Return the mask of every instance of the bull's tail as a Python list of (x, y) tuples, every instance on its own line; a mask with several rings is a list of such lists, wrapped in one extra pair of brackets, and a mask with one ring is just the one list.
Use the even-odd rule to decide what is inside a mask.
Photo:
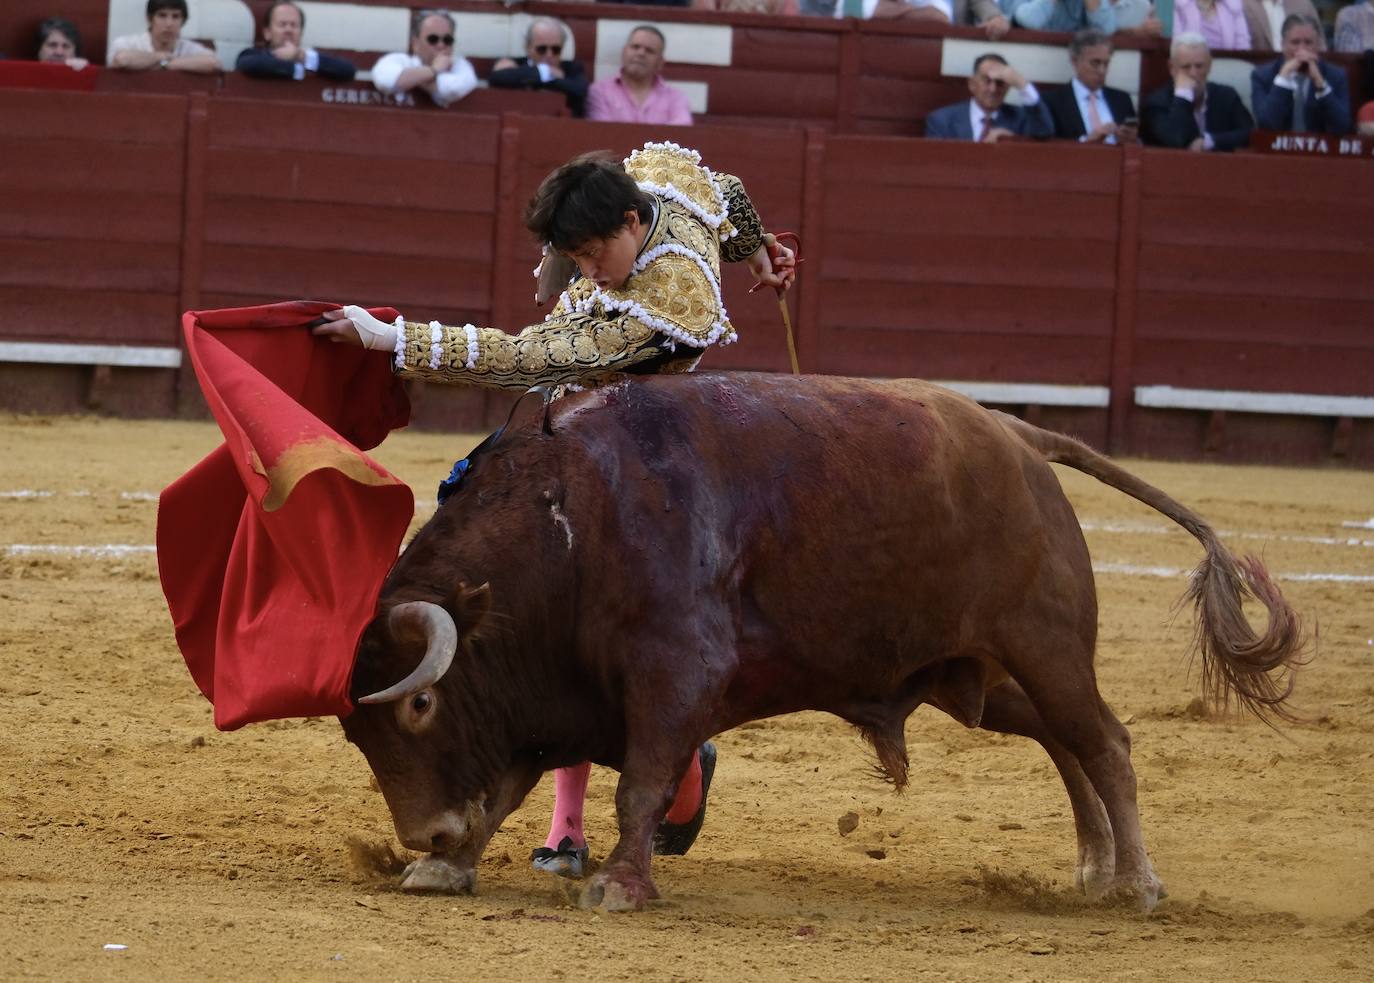
[[(1304, 633), (1300, 619), (1278, 589), (1258, 557), (1237, 558), (1220, 541), (1212, 527), (1196, 513), (1076, 440), (1038, 428), (1009, 415), (997, 414), (1006, 428), (1049, 462), (1063, 464), (1083, 472), (1157, 510), (1187, 530), (1204, 546), (1205, 556), (1192, 573), (1189, 586), (1180, 603), (1191, 601), (1195, 609), (1192, 654), (1200, 657), (1203, 692), (1212, 706), (1224, 709), (1234, 702), (1269, 724), (1276, 718), (1291, 721), (1298, 719), (1286, 702), (1293, 689), (1296, 669), (1306, 663)], [(1257, 635), (1241, 609), (1247, 597), (1257, 600), (1268, 612), (1268, 628)]]

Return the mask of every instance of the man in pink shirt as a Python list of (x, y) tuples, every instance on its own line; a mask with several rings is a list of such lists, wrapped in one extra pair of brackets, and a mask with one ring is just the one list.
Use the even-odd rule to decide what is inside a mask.
[(659, 74), (664, 61), (665, 38), (656, 27), (641, 25), (632, 30), (622, 51), (622, 67), (614, 78), (600, 80), (592, 84), (588, 93), (587, 118), (602, 121), (681, 125), (691, 125), (692, 117), (686, 96), (682, 91), (667, 84)]

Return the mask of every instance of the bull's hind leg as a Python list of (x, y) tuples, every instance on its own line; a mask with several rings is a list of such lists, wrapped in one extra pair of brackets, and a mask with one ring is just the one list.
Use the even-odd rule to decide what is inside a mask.
[(1063, 780), (1071, 803), (1077, 835), (1077, 861), (1075, 871), (1075, 884), (1093, 900), (1098, 900), (1110, 889), (1115, 867), (1114, 842), (1110, 821), (1102, 802), (1076, 757), (1054, 738), (1019, 685), (1009, 679), (987, 692), (981, 724), (984, 729), (1027, 737), (1036, 741), (1045, 749)]
[(1130, 735), (1098, 695), (1090, 658), (1080, 639), (1046, 636), (1009, 668), (1053, 738), (1076, 758), (1103, 803), (1111, 825), (1115, 849), (1115, 872), (1105, 896), (1131, 899), (1141, 910), (1150, 911), (1156, 905), (1163, 889), (1144, 847), (1136, 796), (1136, 778), (1130, 759)]

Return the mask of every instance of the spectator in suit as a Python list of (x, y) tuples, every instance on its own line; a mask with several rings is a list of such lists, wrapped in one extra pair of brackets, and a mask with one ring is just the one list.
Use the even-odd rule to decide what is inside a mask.
[[(1049, 113), (1034, 86), (999, 54), (987, 53), (976, 58), (969, 81), (970, 100), (935, 110), (926, 120), (925, 133), (926, 138), (992, 142), (1011, 137), (1049, 138), (1054, 132)], [(1021, 95), (1022, 106), (1005, 105), (1009, 88), (1016, 88)]]
[(186, 0), (148, 0), (145, 10), (148, 24), (148, 32), (116, 38), (110, 45), (109, 67), (131, 71), (168, 70), (202, 74), (218, 73), (221, 69), (217, 55), (209, 48), (180, 36), (189, 14)]
[(1116, 9), (1110, 0), (1000, 0), (1002, 8), (1015, 26), (1033, 30), (1068, 32), (1094, 28), (1107, 36), (1117, 31)]
[(1111, 38), (1096, 28), (1087, 28), (1076, 33), (1068, 48), (1074, 75), (1069, 84), (1043, 97), (1053, 119), (1055, 137), (1087, 143), (1134, 143), (1138, 137), (1134, 106), (1128, 93), (1104, 85), (1113, 50)]
[(622, 65), (615, 77), (599, 80), (591, 85), (588, 92), (587, 115), (592, 120), (675, 125), (691, 125), (692, 117), (686, 95), (682, 91), (667, 84), (660, 74), (664, 63), (665, 39), (661, 31), (652, 26), (642, 25), (632, 30), (622, 50)]
[(1175, 36), (1183, 34), (1200, 34), (1211, 48), (1221, 50), (1248, 50), (1251, 46), (1251, 39), (1242, 0), (1175, 0), (1173, 30)]
[(426, 92), (437, 106), (445, 107), (460, 100), (478, 87), (478, 79), (471, 63), (455, 51), (456, 23), (448, 12), (417, 12), (413, 17), (409, 53), (396, 52), (383, 55), (372, 68), (373, 85), (385, 95), (397, 98), (417, 90)]
[(1172, 42), (1169, 66), (1173, 82), (1151, 94), (1142, 106), (1144, 142), (1152, 145), (1197, 151), (1231, 151), (1246, 145), (1255, 122), (1232, 87), (1208, 81), (1212, 60), (1205, 38), (1199, 33), (1175, 34)]
[(1340, 10), (1335, 18), (1334, 47), (1335, 51), (1355, 53), (1374, 49), (1374, 0), (1366, 0), (1362, 3), (1352, 3)]
[[(1283, 23), (1288, 17), (1296, 14), (1306, 16), (1315, 22), (1320, 22), (1313, 0), (1243, 0), (1243, 7), (1251, 42), (1251, 50), (1270, 51), (1279, 51)], [(1325, 37), (1319, 37), (1319, 50), (1325, 50)]]
[(302, 44), (305, 15), (297, 5), (289, 0), (279, 0), (268, 7), (263, 20), (262, 45), (244, 50), (237, 58), (236, 70), (251, 77), (303, 80), (309, 72), (332, 80), (349, 81), (355, 77), (355, 67), (345, 60), (319, 52)]
[(50, 17), (41, 22), (38, 28), (36, 38), (36, 58), (39, 62), (64, 64), (76, 71), (83, 70), (90, 62), (81, 56), (81, 40), (78, 28), (67, 19), (60, 17)]
[(1281, 30), (1282, 55), (1276, 61), (1255, 68), (1251, 73), (1252, 103), (1259, 128), (1266, 130), (1325, 133), (1335, 135), (1348, 133), (1351, 128), (1351, 112), (1347, 79), (1343, 68), (1321, 61), (1318, 52), (1320, 28), (1316, 22), (1302, 15), (1291, 15), (1283, 24)]
[(583, 118), (589, 83), (583, 66), (580, 62), (560, 59), (568, 41), (568, 29), (560, 20), (540, 16), (530, 22), (525, 35), (526, 56), (518, 58), (502, 58), (496, 62), (488, 80), (490, 87), (514, 89), (546, 89), (562, 93), (573, 116)]

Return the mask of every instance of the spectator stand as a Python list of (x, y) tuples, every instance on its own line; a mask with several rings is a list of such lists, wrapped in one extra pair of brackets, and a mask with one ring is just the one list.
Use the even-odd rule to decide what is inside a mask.
[[(679, 8), (536, 2), (507, 6), (488, 0), (456, 0), (451, 6), (458, 24), (459, 50), (485, 75), (496, 58), (520, 52), (529, 17), (548, 14), (562, 18), (571, 28), (571, 56), (585, 62), (594, 81), (616, 72), (624, 37), (636, 23), (653, 23), (667, 36), (667, 79), (685, 90), (699, 122), (734, 125), (818, 126), (841, 133), (919, 135), (930, 110), (966, 97), (965, 81), (972, 59), (984, 51), (1000, 51), (1038, 85), (1054, 86), (1068, 81), (1067, 35), (1017, 30), (1000, 42), (989, 42), (977, 27), (720, 13)], [(406, 49), (412, 6), (374, 0), (339, 3), (302, 0), (309, 43), (353, 62), (364, 74), (344, 90), (367, 91), (367, 72), (382, 52)], [(191, 0), (186, 35), (211, 44), (230, 69), (240, 51), (253, 43), (269, 0)], [(104, 51), (111, 37), (144, 29), (143, 0), (71, 0), (64, 9), (83, 32), (89, 54)], [(1167, 41), (1120, 37), (1109, 83), (1136, 98), (1167, 82)], [(0, 33), (16, 51), (31, 43), (30, 30), (49, 11), (39, 0), (16, 0), (0, 13)], [(1274, 55), (1261, 52), (1216, 52), (1212, 80), (1234, 86), (1249, 105), (1249, 71)], [(1362, 68), (1357, 56), (1328, 53), (1326, 57), (1348, 70), (1352, 92), (1360, 91)], [(101, 82), (104, 89), (128, 91), (132, 85), (168, 87), (178, 83), (147, 81), (124, 78)], [(262, 97), (231, 74), (225, 80), (234, 95)], [(301, 88), (278, 97), (304, 98)]]
[[(668, 76), (702, 82), (706, 112), (690, 133), (473, 111), (429, 112), (425, 126), (395, 107), (341, 107), (290, 83), (237, 94), (229, 80), (211, 91), (174, 94), (0, 91), (0, 113), (17, 122), (0, 140), (9, 180), (0, 192), (0, 338), (13, 345), (62, 345), (65, 362), (104, 358), (112, 368), (78, 374), (61, 361), (0, 364), (7, 407), (57, 409), (96, 394), (113, 412), (185, 412), (175, 372), (126, 362), (160, 358), (83, 345), (176, 350), (180, 310), (310, 296), (397, 305), (426, 315), (514, 327), (543, 315), (529, 301), (533, 249), (520, 228), (519, 209), (542, 174), (574, 152), (606, 146), (623, 152), (646, 139), (689, 138), (716, 168), (741, 172), (772, 226), (799, 229), (810, 261), (793, 297), (800, 353), (806, 371), (933, 377), (1104, 446), (1162, 455), (1193, 454), (1210, 445), (1219, 456), (1249, 459), (1344, 453), (1351, 462), (1374, 463), (1374, 431), (1353, 405), (1312, 399), (1280, 401), (1281, 412), (1250, 411), (1233, 397), (1219, 427), (1214, 406), (1149, 403), (1154, 388), (1365, 399), (1374, 370), (1363, 259), (1374, 247), (1374, 168), (1364, 161), (1209, 155), (1058, 144), (961, 145), (884, 136), (918, 130), (916, 115), (961, 97), (973, 54), (997, 49), (1039, 82), (1069, 75), (1062, 37), (1016, 33), (993, 45), (973, 29), (953, 29), (557, 4), (513, 10), (472, 3), (471, 45), (485, 23), (491, 57), (518, 49), (527, 12), (556, 13), (569, 22), (581, 61), (614, 66), (620, 41), (601, 22), (633, 27), (642, 12), (667, 29), (728, 28), (670, 37), (669, 48), (702, 63), (672, 63)], [(725, 290), (743, 342), (708, 354), (708, 366), (786, 370), (786, 353), (773, 305), (731, 278)], [(432, 386), (416, 403), (428, 425), (483, 427), (502, 411), (500, 398)], [(386, 40), (315, 33), (333, 5), (311, 6), (306, 38), (369, 63)], [(760, 90), (786, 92), (789, 85), (830, 85), (831, 102), (774, 100), (766, 124), (748, 118)], [(1126, 46), (1113, 66), (1144, 81), (1163, 50)], [(1301, 214), (1303, 233), (1269, 241), (1274, 214)], [(406, 8), (359, 3), (405, 30)], [(101, 158), (93, 174), (52, 162)], [(32, 358), (46, 350), (11, 347), (5, 357)], [(756, 126), (748, 141), (737, 139), (740, 122)]]

